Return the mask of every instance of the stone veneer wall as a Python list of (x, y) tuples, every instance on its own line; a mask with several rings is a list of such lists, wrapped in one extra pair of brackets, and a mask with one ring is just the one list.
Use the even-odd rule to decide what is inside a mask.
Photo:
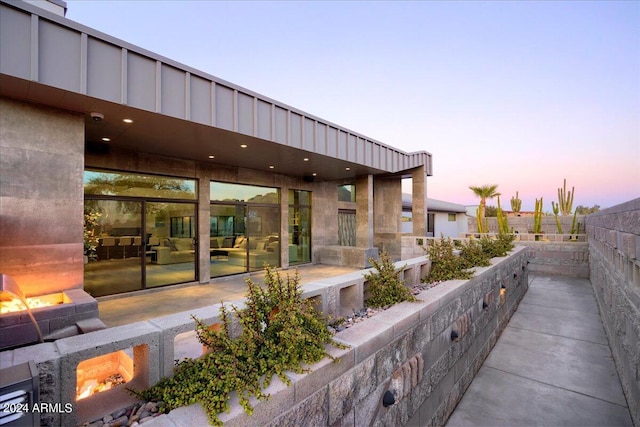
[(588, 216), (586, 220), (590, 258), (590, 279), (594, 288), (602, 319), (634, 423), (640, 426), (640, 202), (639, 198)]
[(0, 97), (0, 271), (13, 277), (27, 296), (42, 295), (67, 289), (82, 288), (83, 278), (83, 192), (82, 175), (84, 164), (84, 116), (64, 111)]

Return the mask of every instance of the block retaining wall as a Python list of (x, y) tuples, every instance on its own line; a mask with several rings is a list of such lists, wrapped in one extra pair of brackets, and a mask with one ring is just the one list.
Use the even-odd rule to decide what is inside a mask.
[[(491, 350), (527, 290), (528, 282), (527, 261), (529, 250), (519, 246), (510, 257), (492, 259), (492, 267), (478, 268), (475, 278), (465, 281), (449, 281), (424, 291), (418, 297), (420, 302), (399, 304), (335, 335), (336, 339), (350, 346), (347, 350), (331, 348), (331, 354), (339, 359), (339, 364), (324, 360), (312, 366), (312, 372), (304, 375), (289, 374), (293, 384), (288, 387), (276, 378), (266, 391), (272, 395), (270, 401), (254, 402), (253, 416), (246, 415), (235, 399), (230, 412), (219, 415), (226, 426), (262, 425), (266, 426), (311, 425), (317, 426), (392, 425), (441, 425), (445, 423)], [(150, 422), (149, 426), (176, 426), (205, 425), (208, 418), (199, 404), (177, 409)], [(388, 407), (382, 406), (382, 399), (387, 389), (394, 394), (395, 404)], [(453, 341), (451, 331), (456, 331), (458, 337)], [(505, 290), (502, 298), (500, 290), (504, 285)]]
[(588, 216), (586, 221), (589, 244), (590, 266), (590, 279), (595, 292), (601, 316), (633, 421), (635, 425), (640, 425), (640, 198)]
[[(304, 375), (290, 374), (293, 384), (287, 388), (277, 377), (266, 391), (273, 396), (269, 401), (255, 403), (254, 416), (248, 417), (236, 401), (232, 401), (232, 413), (220, 415), (226, 425), (352, 425), (357, 424), (394, 425), (407, 423), (410, 418), (441, 424), (447, 419), (496, 341), (526, 291), (528, 272), (526, 267), (529, 250), (518, 246), (509, 257), (493, 259), (491, 267), (478, 268), (475, 278), (467, 281), (448, 281), (419, 294), (420, 302), (399, 304), (337, 334), (335, 338), (351, 346), (346, 350), (331, 348), (331, 352), (340, 362), (322, 361), (312, 367), (312, 372)], [(33, 360), (38, 366), (40, 378), (40, 402), (73, 403), (75, 409), (68, 413), (48, 413), (41, 416), (42, 425), (78, 425), (133, 403), (134, 399), (120, 386), (75, 403), (77, 365), (84, 360), (122, 350), (131, 350), (134, 366), (134, 386), (141, 388), (155, 383), (163, 376), (172, 374), (176, 336), (194, 329), (192, 314), (208, 323), (218, 322), (219, 306), (211, 306), (145, 321), (0, 353), (0, 366), (4, 368)], [(313, 299), (316, 307), (333, 316), (347, 314), (362, 307), (367, 285), (363, 275), (366, 270), (304, 285), (304, 297)], [(207, 416), (199, 405), (177, 409), (154, 420), (148, 425), (165, 426), (205, 425)], [(428, 272), (429, 262), (424, 256), (396, 263), (397, 267), (403, 267), (403, 276), (408, 287), (416, 283)], [(387, 408), (381, 407), (382, 396), (387, 389), (393, 392), (397, 403)], [(451, 331), (456, 330), (460, 338), (452, 342)], [(504, 303), (499, 293), (503, 285), (505, 289)]]

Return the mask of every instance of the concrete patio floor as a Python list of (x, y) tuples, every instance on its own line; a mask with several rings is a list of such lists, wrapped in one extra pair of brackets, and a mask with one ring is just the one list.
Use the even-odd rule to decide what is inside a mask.
[(511, 320), (450, 418), (446, 426), (633, 426), (600, 317), (590, 280), (555, 276), (530, 276), (529, 289)]
[[(123, 325), (220, 303), (221, 301), (230, 302), (243, 300), (247, 289), (245, 280), (248, 276), (257, 283), (263, 283), (264, 273), (262, 272), (212, 279), (211, 284), (179, 285), (163, 288), (151, 289), (134, 293), (117, 295), (98, 298), (99, 317), (107, 326), (112, 327)], [(294, 275), (296, 270), (300, 275), (300, 283), (303, 284), (329, 277), (337, 276), (359, 270), (354, 268), (328, 265), (306, 265), (281, 271), (281, 275)]]

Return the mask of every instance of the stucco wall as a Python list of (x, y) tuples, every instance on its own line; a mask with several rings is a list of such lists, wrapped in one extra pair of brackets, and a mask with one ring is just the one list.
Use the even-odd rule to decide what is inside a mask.
[(640, 202), (639, 198), (586, 217), (590, 259), (590, 278), (599, 305), (600, 313), (628, 403), (630, 412), (635, 424), (640, 426)]
[(28, 295), (40, 295), (66, 289), (83, 287), (83, 191), (82, 178), (84, 150), (84, 120), (81, 115), (0, 98), (0, 271), (13, 277)]

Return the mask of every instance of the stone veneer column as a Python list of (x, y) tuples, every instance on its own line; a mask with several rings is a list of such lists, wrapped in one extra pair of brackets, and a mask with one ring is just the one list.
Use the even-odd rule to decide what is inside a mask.
[(281, 267), (285, 269), (289, 267), (289, 191), (288, 187), (284, 186), (280, 190), (280, 197), (281, 233), (279, 238), (280, 240), (280, 257)]
[(420, 166), (412, 171), (412, 209), (413, 235), (423, 236), (427, 236), (427, 192), (426, 171), (424, 166)]
[(27, 295), (40, 295), (73, 288), (83, 288), (83, 221), (84, 119), (82, 115), (2, 98), (0, 104), (0, 270), (14, 278)]
[(374, 238), (373, 203), (373, 174), (356, 178), (356, 247), (367, 248), (373, 247)]
[(210, 283), (211, 273), (210, 268), (211, 266), (210, 245), (210, 228), (211, 224), (210, 217), (210, 177), (208, 173), (199, 168), (195, 171), (198, 178), (198, 245), (199, 257), (195, 262), (197, 263), (199, 283)]

